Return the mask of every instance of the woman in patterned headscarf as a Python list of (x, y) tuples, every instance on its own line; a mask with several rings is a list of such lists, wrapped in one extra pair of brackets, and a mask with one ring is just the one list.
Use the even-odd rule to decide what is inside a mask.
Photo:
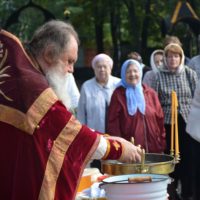
[(141, 145), (141, 147), (145, 149), (146, 152), (156, 153), (160, 153), (164, 151), (165, 147), (165, 139), (164, 118), (162, 109), (157, 96), (156, 92), (146, 85), (142, 85), (141, 81), (142, 73), (142, 68), (140, 64), (136, 60), (130, 59), (123, 63), (121, 71), (121, 81), (118, 86), (115, 90), (112, 96), (111, 101), (108, 112), (108, 133), (112, 135), (116, 135), (124, 138), (130, 141), (133, 136), (136, 145)]

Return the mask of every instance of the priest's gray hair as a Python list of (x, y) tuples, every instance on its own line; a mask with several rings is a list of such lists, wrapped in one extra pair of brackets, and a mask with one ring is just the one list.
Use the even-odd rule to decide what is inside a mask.
[(42, 56), (45, 49), (49, 47), (51, 56), (55, 61), (60, 55), (62, 53), (66, 50), (70, 41), (71, 37), (74, 37), (77, 42), (77, 44), (79, 44), (79, 40), (78, 35), (74, 28), (71, 24), (58, 20), (51, 20), (40, 27), (36, 30), (29, 44), (29, 46), (30, 50), (34, 57), (38, 57)]

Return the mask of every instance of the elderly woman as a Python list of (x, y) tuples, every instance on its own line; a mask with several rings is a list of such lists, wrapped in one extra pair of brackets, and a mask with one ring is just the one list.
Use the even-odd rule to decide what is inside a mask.
[(107, 55), (102, 53), (95, 56), (92, 61), (92, 66), (94, 71), (95, 77), (91, 79), (86, 81), (82, 86), (81, 91), (78, 107), (77, 114), (77, 118), (84, 124), (89, 126), (89, 127), (101, 132), (105, 132), (106, 129), (105, 124), (107, 110), (108, 104), (109, 106), (111, 96), (117, 84), (118, 82), (119, 84), (120, 79), (111, 75), (111, 71), (113, 66), (113, 60)]
[[(188, 199), (193, 195), (192, 192), (191, 160), (192, 154), (191, 149), (192, 142), (190, 137), (186, 132), (186, 127), (187, 119), (191, 103), (196, 85), (197, 81), (197, 76), (196, 72), (184, 65), (184, 54), (182, 49), (180, 45), (172, 43), (165, 47), (164, 52), (164, 66), (156, 76), (153, 83), (153, 88), (157, 91), (165, 116), (165, 124), (167, 143), (167, 153), (169, 153), (170, 147), (171, 123), (171, 93), (173, 90), (176, 92), (178, 100), (178, 125), (181, 157), (181, 160), (176, 169), (174, 174), (175, 184), (180, 178), (181, 184), (181, 194), (183, 199)], [(178, 199), (175, 196), (174, 199)]]
[(133, 136), (136, 145), (139, 145), (147, 151), (145, 152), (158, 153), (162, 153), (165, 149), (165, 140), (164, 117), (163, 112), (158, 98), (156, 92), (152, 89), (146, 85), (142, 85), (141, 81), (142, 75), (142, 69), (140, 64), (136, 60), (130, 59), (125, 61), (121, 69), (121, 81), (118, 86), (115, 90), (112, 96), (111, 101), (108, 112), (108, 121), (107, 125), (109, 134), (115, 136), (119, 136), (124, 138), (130, 141)]

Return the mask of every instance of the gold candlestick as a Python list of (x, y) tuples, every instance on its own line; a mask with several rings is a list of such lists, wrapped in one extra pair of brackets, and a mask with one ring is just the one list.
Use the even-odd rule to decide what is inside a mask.
[(179, 142), (178, 125), (178, 101), (177, 96), (175, 91), (172, 91), (172, 97), (171, 114), (171, 145), (170, 154), (174, 156), (175, 156), (175, 161), (178, 162), (179, 162), (180, 158), (179, 146)]
[(179, 149), (179, 141), (178, 126), (178, 110), (177, 112), (178, 108), (178, 102), (176, 92), (175, 94), (175, 157), (178, 162), (179, 158), (180, 155), (178, 154), (180, 154)]
[(171, 142), (170, 153), (173, 157), (174, 153), (174, 119), (175, 121), (174, 116), (174, 107), (175, 109), (174, 105), (175, 101), (174, 103), (174, 91), (172, 91), (171, 96)]

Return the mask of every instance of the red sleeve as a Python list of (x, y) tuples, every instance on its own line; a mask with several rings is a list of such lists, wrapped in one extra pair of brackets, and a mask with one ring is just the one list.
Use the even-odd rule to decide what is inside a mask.
[(107, 141), (107, 149), (105, 154), (103, 158), (101, 159), (106, 160), (110, 159), (113, 160), (118, 160), (122, 155), (123, 150), (123, 146), (122, 143), (116, 140), (110, 139), (105, 140)]
[(119, 93), (118, 87), (114, 92), (111, 98), (111, 100), (108, 110), (108, 114), (107, 129), (107, 133), (113, 136), (121, 136), (120, 125), (120, 104), (118, 92)]

